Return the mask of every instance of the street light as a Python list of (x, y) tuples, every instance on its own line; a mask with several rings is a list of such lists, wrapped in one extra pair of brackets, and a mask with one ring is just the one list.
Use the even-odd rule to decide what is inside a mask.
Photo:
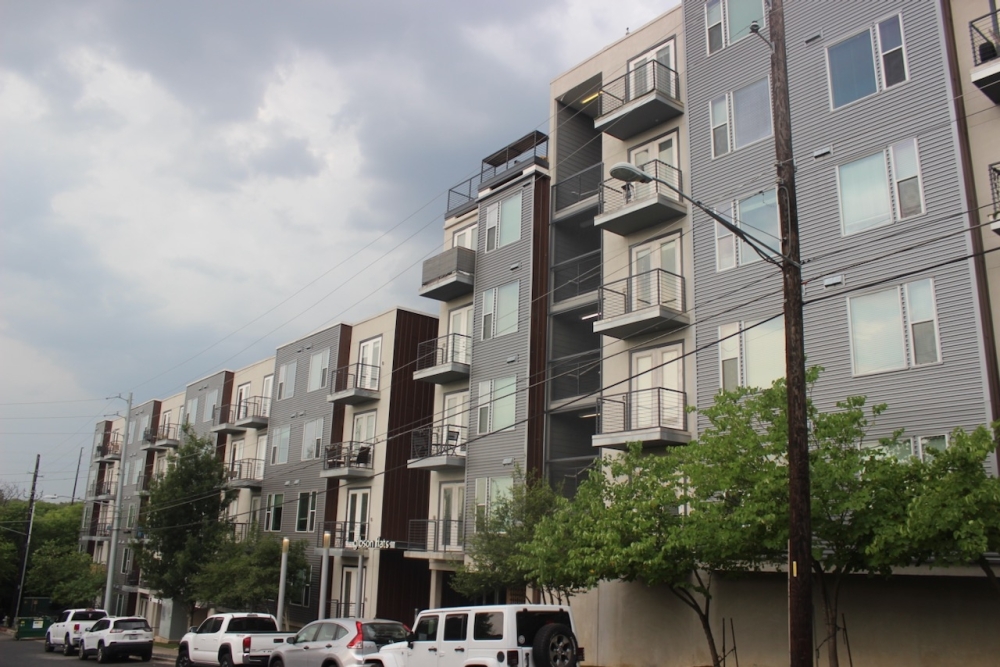
[(285, 601), (285, 592), (287, 576), (287, 570), (289, 546), (289, 540), (287, 537), (282, 539), (282, 550), (280, 566), (279, 587), (277, 606), (277, 623), (279, 631), (283, 629), (284, 616), (283, 612)]
[(328, 583), (329, 557), (329, 552), (331, 541), (331, 535), (330, 531), (325, 531), (323, 535), (323, 545), (320, 584), (320, 594), (319, 601), (318, 618), (322, 619), (326, 618), (327, 587)]

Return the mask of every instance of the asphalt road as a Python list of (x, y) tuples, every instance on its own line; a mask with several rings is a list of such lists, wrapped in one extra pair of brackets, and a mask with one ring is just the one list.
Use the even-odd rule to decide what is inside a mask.
[[(52, 667), (56, 665), (62, 665), (66, 667), (75, 667), (79, 665), (97, 665), (93, 657), (81, 664), (77, 656), (69, 657), (64, 656), (60, 653), (45, 653), (42, 640), (28, 640), (14, 641), (11, 634), (5, 632), (0, 634), (0, 667)], [(174, 660), (159, 657), (155, 655), (150, 663), (143, 663), (137, 658), (131, 658), (127, 663), (123, 660), (118, 660), (111, 664), (155, 665), (160, 666), (174, 664)]]

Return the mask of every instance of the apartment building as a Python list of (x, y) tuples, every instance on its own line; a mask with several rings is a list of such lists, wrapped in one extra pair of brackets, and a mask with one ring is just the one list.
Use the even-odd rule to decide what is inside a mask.
[(96, 563), (106, 564), (108, 557), (108, 546), (111, 534), (114, 503), (117, 496), (117, 477), (120, 466), (122, 447), (123, 419), (99, 421), (95, 426), (94, 435), (94, 445), (90, 461), (87, 484), (84, 495), (85, 507), (82, 520), (80, 548), (91, 556)]

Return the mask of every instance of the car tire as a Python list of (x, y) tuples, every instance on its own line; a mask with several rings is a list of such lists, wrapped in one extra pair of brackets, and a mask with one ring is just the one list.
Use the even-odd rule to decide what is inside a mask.
[(88, 657), (83, 640), (81, 638), (81, 642), (79, 646), (78, 658), (82, 661), (87, 661)]
[(46, 634), (44, 642), (44, 651), (50, 653), (54, 651), (54, 647), (51, 641), (50, 635)]
[(62, 648), (62, 652), (64, 656), (72, 656), (74, 652), (74, 649), (69, 635), (67, 634), (64, 638), (64, 643)]
[(225, 653), (220, 656), (219, 661), (220, 667), (234, 667), (232, 656), (228, 653)]
[(535, 667), (577, 667), (577, 641), (571, 629), (563, 624), (550, 624), (540, 628), (533, 643), (532, 654)]
[(276, 657), (269, 663), (269, 667), (284, 667), (283, 661), (280, 657)]
[(177, 660), (176, 659), (175, 667), (192, 667), (192, 664), (188, 656), (187, 648), (179, 649)]
[(140, 659), (144, 662), (149, 662), (152, 658), (152, 652), (146, 652), (148, 653), (143, 653), (140, 657)]
[(110, 661), (110, 656), (108, 656), (102, 643), (99, 643), (97, 649), (96, 658), (98, 663), (104, 664)]

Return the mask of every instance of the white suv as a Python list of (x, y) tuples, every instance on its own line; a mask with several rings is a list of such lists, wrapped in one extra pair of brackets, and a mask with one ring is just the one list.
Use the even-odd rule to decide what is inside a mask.
[(96, 622), (83, 636), (80, 643), (79, 660), (87, 660), (90, 655), (95, 655), (99, 663), (104, 663), (118, 657), (138, 656), (144, 661), (148, 661), (152, 658), (153, 640), (152, 630), (145, 618), (139, 617), (107, 617)]

